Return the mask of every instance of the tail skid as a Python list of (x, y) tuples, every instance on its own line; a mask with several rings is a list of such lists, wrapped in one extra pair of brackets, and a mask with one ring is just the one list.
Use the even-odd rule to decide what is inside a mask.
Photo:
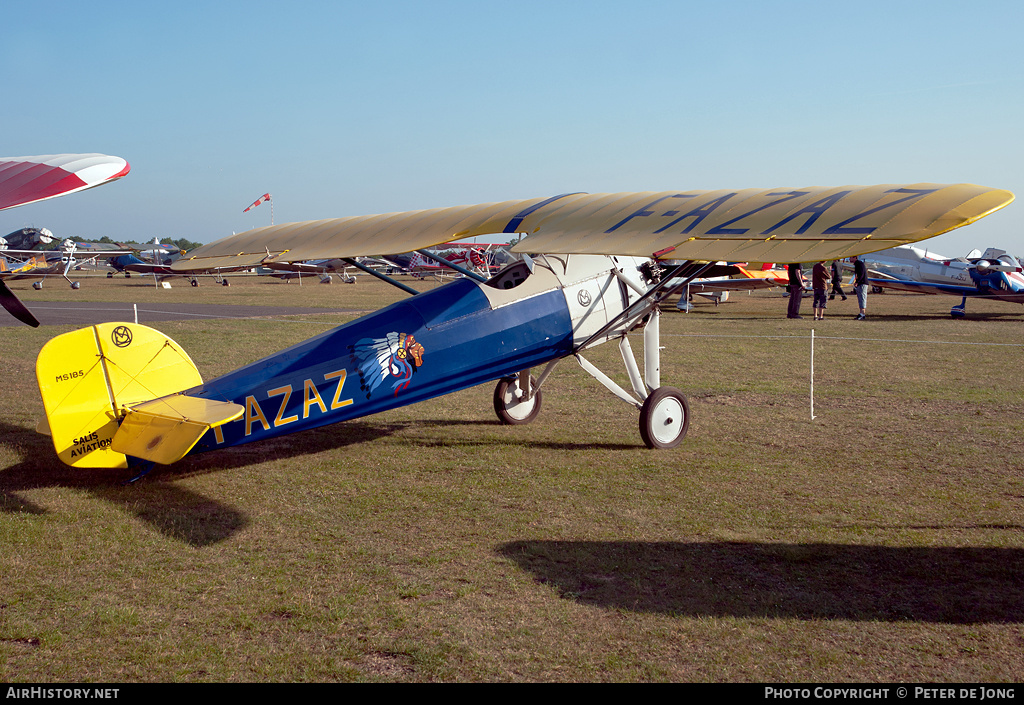
[(36, 373), (51, 437), (60, 460), (69, 466), (84, 468), (128, 468), (128, 456), (164, 464), (183, 458), (207, 430), (239, 417), (245, 409), (238, 405), (186, 396), (179, 393), (203, 382), (189, 355), (170, 338), (146, 326), (127, 323), (105, 323), (58, 336), (45, 345), (37, 358)]

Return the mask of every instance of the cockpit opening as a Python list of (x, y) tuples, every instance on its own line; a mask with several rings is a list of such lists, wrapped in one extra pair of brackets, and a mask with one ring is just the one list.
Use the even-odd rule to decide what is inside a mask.
[(519, 261), (511, 264), (502, 269), (485, 283), (486, 285), (499, 290), (509, 290), (517, 287), (525, 281), (531, 274), (531, 268), (526, 261)]

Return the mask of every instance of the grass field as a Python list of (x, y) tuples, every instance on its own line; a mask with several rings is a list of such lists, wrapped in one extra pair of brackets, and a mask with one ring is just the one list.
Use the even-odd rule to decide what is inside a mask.
[[(0, 330), (0, 511), (0, 681), (512, 681), (1019, 682), (1024, 666), (1024, 308), (997, 302), (968, 302), (969, 320), (950, 320), (951, 297), (871, 295), (868, 321), (856, 322), (854, 301), (831, 302), (825, 322), (785, 320), (782, 295), (761, 293), (662, 317), (662, 380), (690, 396), (690, 433), (679, 449), (656, 452), (642, 447), (635, 413), (568, 360), (545, 385), (544, 410), (530, 427), (503, 427), (494, 418), (489, 385), (353, 422), (187, 459), (124, 487), (125, 473), (71, 470), (58, 464), (48, 439), (32, 430), (43, 413), (34, 382), (34, 357), (45, 341), (68, 328)], [(317, 306), (371, 310), (402, 295), (362, 279), (354, 287), (239, 280), (229, 286), (155, 288), (138, 280), (85, 280), (77, 293), (55, 284), (38, 293), (21, 281), (12, 286), (25, 300), (172, 301)], [(281, 319), (184, 321), (157, 325), (189, 351), (205, 378), (212, 377), (347, 320), (343, 316), (322, 314)], [(587, 357), (624, 384), (615, 347), (606, 344)], [(809, 411), (810, 329), (815, 336), (814, 420)]]

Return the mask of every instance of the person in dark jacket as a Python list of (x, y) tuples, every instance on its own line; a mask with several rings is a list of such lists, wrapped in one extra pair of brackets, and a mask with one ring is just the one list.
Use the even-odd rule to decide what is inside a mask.
[(824, 312), (827, 304), (826, 292), (830, 281), (830, 275), (829, 270), (825, 267), (824, 262), (818, 262), (813, 266), (812, 273), (813, 305), (815, 320), (823, 320), (824, 316)]
[(864, 320), (866, 317), (866, 304), (868, 287), (866, 263), (857, 256), (850, 257), (854, 263), (855, 276), (854, 283), (854, 291), (858, 301), (859, 313), (854, 320)]
[(833, 260), (831, 266), (831, 279), (832, 285), (831, 292), (828, 299), (833, 301), (836, 295), (841, 296), (841, 300), (843, 301), (847, 300), (847, 297), (843, 291), (841, 285), (841, 270), (838, 260)]
[(787, 287), (790, 293), (787, 316), (787, 318), (794, 319), (798, 319), (803, 318), (799, 313), (804, 287), (804, 280), (800, 263), (792, 263), (787, 266), (789, 282)]

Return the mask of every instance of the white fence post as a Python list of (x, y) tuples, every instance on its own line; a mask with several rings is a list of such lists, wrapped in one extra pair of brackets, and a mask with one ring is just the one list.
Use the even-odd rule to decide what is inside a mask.
[(810, 414), (812, 422), (815, 418), (814, 409), (814, 330), (812, 327), (811, 332), (810, 364)]

